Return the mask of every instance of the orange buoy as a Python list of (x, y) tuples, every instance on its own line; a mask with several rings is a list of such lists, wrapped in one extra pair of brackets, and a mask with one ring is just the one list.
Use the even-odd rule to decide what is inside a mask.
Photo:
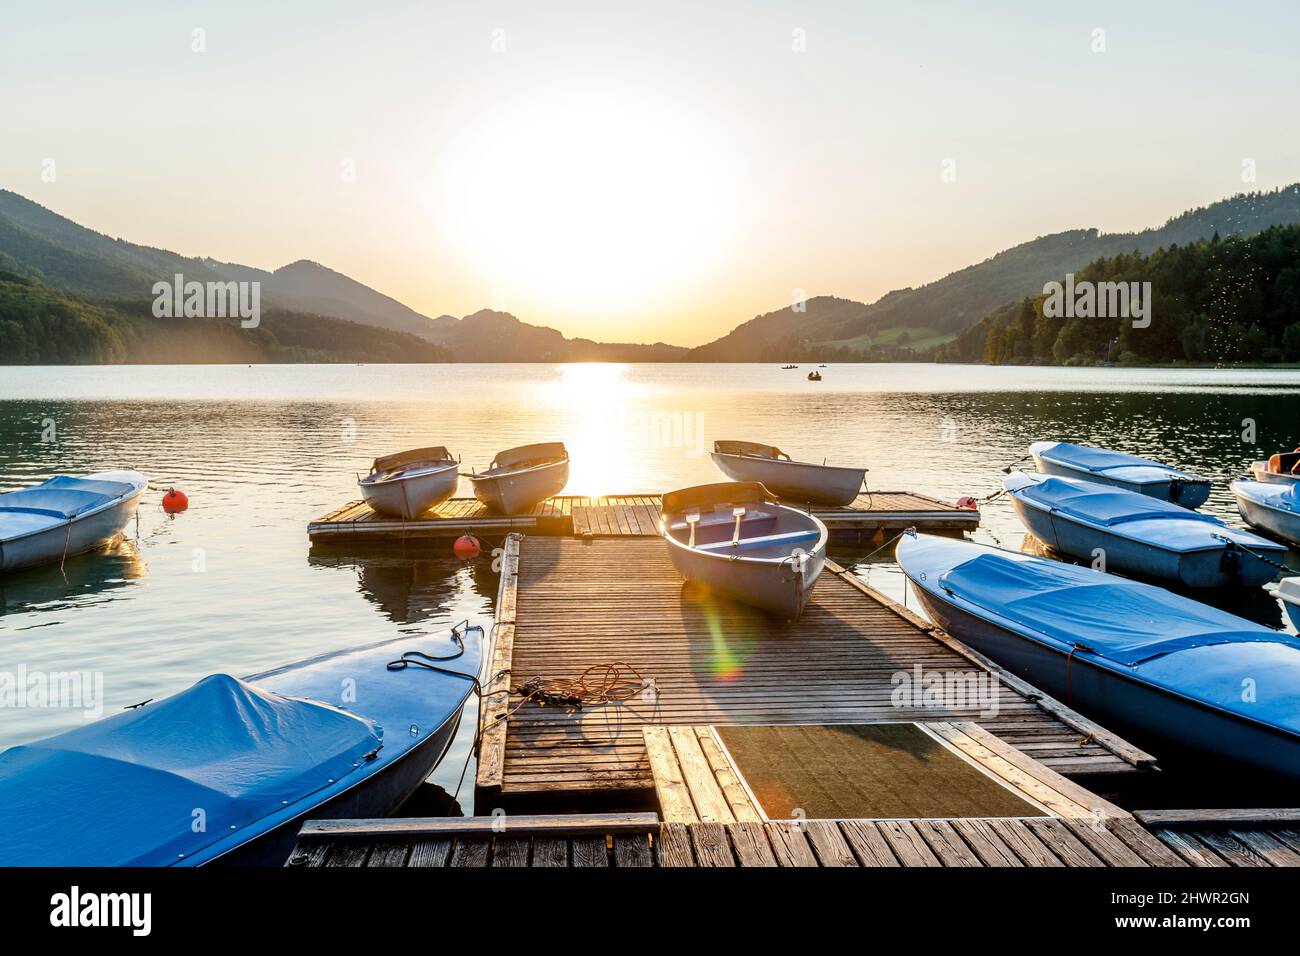
[(956, 506), (961, 509), (972, 510), (978, 510), (978, 502), (973, 496), (964, 496), (957, 499)]
[(165, 512), (169, 514), (176, 514), (184, 511), (188, 508), (189, 502), (188, 497), (182, 492), (172, 487), (163, 497), (162, 502), (162, 507)]
[(456, 539), (453, 546), (454, 553), (459, 559), (468, 561), (474, 559), (480, 554), (481, 546), (477, 538), (468, 533), (466, 533)]

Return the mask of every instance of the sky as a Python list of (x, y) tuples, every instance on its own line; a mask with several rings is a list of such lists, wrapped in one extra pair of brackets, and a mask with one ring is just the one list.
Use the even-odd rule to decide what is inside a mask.
[(89, 227), (144, 244), (266, 268), (312, 258), (433, 316), (496, 307), (575, 337), (697, 345), (800, 296), (833, 295), (870, 302), (892, 289), (922, 284), (1037, 236), (1077, 227), (1132, 231), (1239, 192), (1300, 181), (1300, 73), (1294, 58), (1300, 3), (1227, 4), (752, 2), (486, 2), (34, 4), (0, 1), (0, 184)]

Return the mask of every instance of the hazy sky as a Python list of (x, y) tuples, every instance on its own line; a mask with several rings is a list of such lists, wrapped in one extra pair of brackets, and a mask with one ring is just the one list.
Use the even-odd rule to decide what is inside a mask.
[[(697, 344), (790, 300), (794, 288), (870, 301), (892, 288), (923, 283), (1034, 236), (1078, 226), (1131, 231), (1242, 190), (1300, 181), (1299, 3), (1061, 4), (718, 2), (600, 2), (22, 3), (4, 0), (0, 20), (0, 184), (104, 233), (159, 247), (273, 268), (303, 257), (318, 260), (432, 315), (496, 306), (574, 336)], [(1257, 181), (1243, 183), (1242, 160), (1254, 159)], [(52, 158), (55, 182), (40, 175)]]

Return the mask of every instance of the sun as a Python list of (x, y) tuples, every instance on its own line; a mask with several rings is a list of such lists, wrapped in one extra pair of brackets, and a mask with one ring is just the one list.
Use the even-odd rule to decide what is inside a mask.
[(612, 312), (663, 300), (711, 272), (730, 251), (739, 191), (734, 166), (708, 125), (660, 101), (598, 93), (570, 94), (534, 100), (510, 115), (487, 117), (445, 151), (439, 181), (438, 213), (447, 236), (480, 274), (505, 291), (507, 300), (550, 309), (597, 308)]

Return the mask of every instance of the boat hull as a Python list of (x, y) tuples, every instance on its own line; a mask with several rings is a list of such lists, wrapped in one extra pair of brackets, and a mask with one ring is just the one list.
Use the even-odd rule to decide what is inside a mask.
[(455, 462), (435, 470), (374, 482), (363, 480), (358, 483), (364, 500), (377, 513), (409, 520), (414, 520), (449, 499), (456, 491), (458, 480), (458, 467)]
[(569, 464), (568, 459), (515, 472), (476, 475), (470, 478), (476, 498), (491, 510), (507, 515), (522, 513), (543, 501), (560, 493), (567, 484), (569, 476)]
[(1239, 512), (1244, 520), (1253, 527), (1300, 546), (1300, 515), (1267, 504), (1250, 497), (1238, 490), (1234, 485), (1233, 490)]
[(733, 480), (759, 482), (775, 495), (786, 501), (842, 507), (852, 504), (856, 499), (863, 485), (866, 469), (818, 465), (811, 463), (714, 452), (712, 458), (718, 469)]
[(796, 573), (790, 563), (740, 559), (734, 560), (697, 552), (669, 540), (669, 556), (675, 568), (686, 580), (788, 620), (794, 620), (800, 617), (808, 605), (812, 591), (825, 565), (825, 545), (809, 551), (801, 573)]
[(1163, 763), (1203, 761), (1207, 756), (1221, 764), (1272, 777), (1280, 773), (1300, 782), (1300, 740), (1291, 734), (1239, 718), (1140, 681), (1131, 680), (1078, 656), (1069, 656), (961, 609), (915, 581), (911, 582), (930, 619), (946, 631), (1036, 687), (1156, 753)]
[[(1261, 586), (1276, 577), (1276, 568), (1248, 552), (1238, 550), (1230, 561), (1225, 562), (1226, 545), (1193, 551), (1177, 551), (1122, 536), (1069, 519), (1058, 512), (1049, 512), (1023, 500), (1019, 495), (1011, 494), (1013, 507), (1033, 536), (1056, 552), (1086, 561), (1092, 561), (1098, 570), (1116, 570), (1197, 588), (1248, 586)], [(1268, 557), (1280, 563), (1283, 553), (1273, 553)], [(1222, 528), (1225, 536), (1231, 529)], [(1105, 565), (1096, 563), (1100, 557)], [(1270, 550), (1278, 547), (1270, 543)]]
[(92, 476), (120, 480), (131, 474), (138, 490), (108, 507), (37, 532), (6, 540), (0, 541), (0, 573), (60, 562), (66, 556), (70, 557), (94, 550), (109, 543), (120, 534), (137, 512), (140, 500), (147, 487), (144, 477), (133, 472), (107, 472)]
[[(1051, 442), (1035, 442), (1029, 449), (1039, 471), (1045, 474), (1080, 479), (1099, 484), (1105, 484), (1174, 503), (1190, 509), (1198, 508), (1208, 500), (1210, 492), (1210, 482), (1160, 465), (1135, 466), (1129, 470), (1141, 474), (1140, 478), (1083, 467), (1054, 459), (1050, 451), (1059, 443)], [(1169, 472), (1166, 477), (1159, 472)]]
[(1254, 480), (1262, 482), (1281, 484), (1294, 484), (1300, 481), (1300, 475), (1279, 473), (1269, 469), (1267, 461), (1256, 461), (1249, 467)]

